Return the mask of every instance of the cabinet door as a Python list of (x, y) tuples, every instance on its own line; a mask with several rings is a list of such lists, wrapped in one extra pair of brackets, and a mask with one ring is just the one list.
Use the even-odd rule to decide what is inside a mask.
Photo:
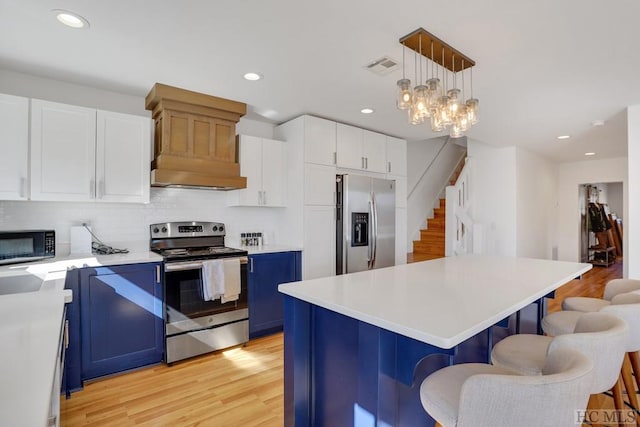
[(387, 153), (387, 167), (386, 172), (394, 175), (407, 176), (407, 144), (405, 140), (391, 137), (386, 137)]
[(267, 206), (284, 206), (286, 202), (286, 184), (285, 177), (287, 172), (285, 147), (284, 142), (274, 140), (262, 139), (262, 203)]
[(311, 163), (326, 165), (335, 165), (336, 147), (336, 123), (328, 120), (305, 115), (304, 145), (305, 149), (304, 154), (304, 162)]
[(393, 180), (396, 182), (395, 191), (395, 199), (396, 207), (401, 208), (407, 208), (407, 178), (404, 176), (398, 176), (391, 174), (387, 174), (387, 179)]
[(386, 173), (386, 136), (382, 134), (366, 130), (363, 130), (362, 154), (365, 159), (365, 170), (372, 172)]
[(310, 164), (305, 164), (304, 171), (304, 205), (335, 205), (336, 171), (335, 167)]
[(355, 127), (342, 124), (337, 124), (337, 166), (340, 167), (355, 169), (364, 169), (365, 162), (362, 150), (363, 138), (363, 130)]
[(95, 198), (95, 152), (96, 130), (96, 110), (82, 107), (73, 106), (34, 99), (31, 106), (31, 199), (36, 200), (67, 201), (85, 201)]
[(108, 268), (82, 269), (80, 276), (80, 283), (82, 371), (83, 380), (110, 374), (162, 361), (164, 353), (164, 332), (162, 288), (159, 279), (159, 264), (138, 264)]
[(29, 98), (0, 94), (0, 150), (1, 154), (0, 159), (0, 200), (26, 200), (28, 196), (28, 147), (29, 125)]
[(297, 280), (297, 275), (299, 258), (295, 256), (295, 252), (286, 252), (282, 253), (274, 253), (249, 256), (249, 272), (248, 276), (249, 296), (249, 328), (250, 338), (277, 331), (282, 330), (284, 317), (283, 296), (278, 290), (278, 284), (291, 282)]
[(262, 188), (262, 139), (257, 137), (251, 136), (241, 135), (239, 141), (239, 156), (241, 176), (247, 177), (247, 188), (232, 191), (231, 197), (235, 198), (231, 204), (235, 205), (256, 206), (260, 205), (262, 200), (261, 194)]
[(335, 227), (335, 207), (331, 206), (306, 206), (304, 210), (304, 235), (303, 268), (304, 274), (303, 279), (306, 280), (315, 278), (326, 277), (335, 275), (335, 248), (336, 244)]
[(150, 135), (151, 123), (150, 119), (144, 117), (103, 111), (97, 111), (96, 193), (97, 199), (112, 202), (132, 202), (149, 203), (150, 173)]

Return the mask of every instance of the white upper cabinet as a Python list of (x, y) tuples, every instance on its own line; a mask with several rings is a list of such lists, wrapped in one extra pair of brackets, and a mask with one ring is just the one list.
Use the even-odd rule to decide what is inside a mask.
[(247, 185), (245, 189), (229, 191), (229, 205), (250, 206), (260, 206), (283, 207), (286, 202), (286, 187), (285, 183), (286, 169), (286, 154), (283, 142), (251, 136), (241, 135), (239, 139), (239, 156), (241, 175), (247, 178)]
[(372, 172), (386, 173), (386, 136), (382, 134), (366, 130), (363, 130), (363, 142), (362, 151), (365, 161), (366, 170)]
[(386, 137), (386, 144), (387, 168), (385, 172), (399, 176), (407, 176), (407, 145), (406, 141), (398, 138), (390, 137)]
[(103, 201), (116, 202), (130, 202), (145, 203), (149, 202), (150, 178), (150, 159), (151, 121), (145, 117), (97, 110), (96, 167), (96, 198)]
[(343, 124), (337, 124), (337, 166), (345, 168), (382, 173), (386, 172), (386, 137), (385, 135)]
[(287, 166), (284, 142), (267, 139), (262, 139), (262, 181), (263, 197), (262, 204), (266, 206), (285, 206), (286, 202), (286, 171)]
[(95, 166), (96, 110), (34, 99), (32, 103), (31, 128), (31, 199), (36, 200), (67, 201), (85, 201), (95, 198)]
[(151, 122), (149, 118), (99, 111), (93, 109), (33, 99), (31, 106), (31, 199), (55, 201), (97, 201), (149, 203), (149, 175)]
[(0, 159), (0, 200), (26, 200), (28, 196), (28, 155), (29, 121), (29, 98), (0, 94), (0, 150), (1, 154)]
[(336, 165), (336, 123), (332, 121), (311, 116), (304, 116), (304, 162), (332, 166)]

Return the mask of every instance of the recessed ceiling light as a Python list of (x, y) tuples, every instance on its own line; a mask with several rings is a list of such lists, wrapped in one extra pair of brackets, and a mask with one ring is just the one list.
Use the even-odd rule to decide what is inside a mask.
[(252, 72), (245, 73), (243, 77), (247, 80), (252, 81), (256, 81), (261, 79), (262, 77), (260, 74)]
[(361, 108), (361, 113), (364, 114), (371, 114), (375, 111), (373, 109), (369, 108), (363, 108), (362, 110)]
[(75, 13), (65, 10), (55, 9), (51, 11), (55, 14), (58, 21), (63, 24), (69, 27), (76, 29), (89, 28), (89, 22), (83, 17)]
[(593, 156), (597, 154), (594, 152), (587, 152), (583, 154), (586, 156)]
[(605, 121), (603, 120), (595, 120), (591, 122), (591, 125), (594, 127), (599, 127), (604, 125), (605, 123)]
[(556, 139), (561, 140), (565, 140), (571, 138), (571, 136), (569, 135), (561, 135), (556, 137), (558, 138)]

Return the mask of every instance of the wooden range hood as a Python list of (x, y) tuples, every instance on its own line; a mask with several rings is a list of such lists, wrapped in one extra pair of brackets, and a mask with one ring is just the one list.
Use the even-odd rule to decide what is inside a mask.
[(222, 190), (246, 188), (246, 178), (240, 176), (240, 166), (237, 160), (235, 125), (246, 112), (246, 104), (195, 92), (162, 84), (156, 83), (145, 99), (145, 109), (151, 110), (155, 125), (154, 148), (154, 159), (151, 164), (151, 186), (171, 186), (207, 188)]

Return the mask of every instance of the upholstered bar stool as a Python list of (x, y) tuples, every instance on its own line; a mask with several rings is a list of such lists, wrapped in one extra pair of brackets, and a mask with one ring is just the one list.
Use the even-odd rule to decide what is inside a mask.
[(420, 394), (422, 404), (426, 412), (436, 420), (436, 426), (453, 427), (545, 427), (572, 426), (576, 424), (577, 413), (586, 408), (591, 386), (593, 364), (590, 359), (576, 350), (565, 348), (559, 348), (550, 352), (539, 376), (523, 376), (506, 369), (491, 365), (474, 363), (453, 365), (435, 372), (426, 378), (421, 385)]
[[(636, 392), (636, 386), (640, 391), (640, 359), (638, 353), (640, 349), (640, 294), (633, 292), (615, 295), (611, 300), (611, 304), (602, 307), (599, 312), (615, 315), (625, 320), (629, 328), (625, 359), (621, 370), (621, 374), (631, 405), (636, 409), (640, 409)], [(543, 319), (543, 329), (547, 334), (556, 336), (568, 333), (574, 328), (578, 320), (583, 313), (575, 311), (563, 311), (550, 314)], [(633, 380), (635, 377), (635, 386)]]
[(592, 312), (597, 311), (601, 308), (610, 304), (611, 300), (617, 295), (634, 291), (640, 291), (640, 280), (630, 279), (615, 279), (608, 282), (605, 287), (602, 299), (598, 298), (584, 297), (569, 297), (564, 299), (562, 305), (563, 310), (568, 310), (586, 312)]
[(592, 396), (612, 389), (616, 409), (623, 409), (622, 393), (619, 375), (626, 349), (629, 329), (625, 321), (619, 317), (605, 313), (598, 312), (594, 313), (581, 313), (574, 325), (573, 333), (554, 337), (528, 334), (514, 335), (508, 337), (497, 343), (492, 352), (492, 364), (505, 369), (509, 369), (528, 375), (540, 375), (545, 364), (547, 354), (558, 348), (573, 348), (583, 353), (594, 362), (593, 381), (591, 388)]

